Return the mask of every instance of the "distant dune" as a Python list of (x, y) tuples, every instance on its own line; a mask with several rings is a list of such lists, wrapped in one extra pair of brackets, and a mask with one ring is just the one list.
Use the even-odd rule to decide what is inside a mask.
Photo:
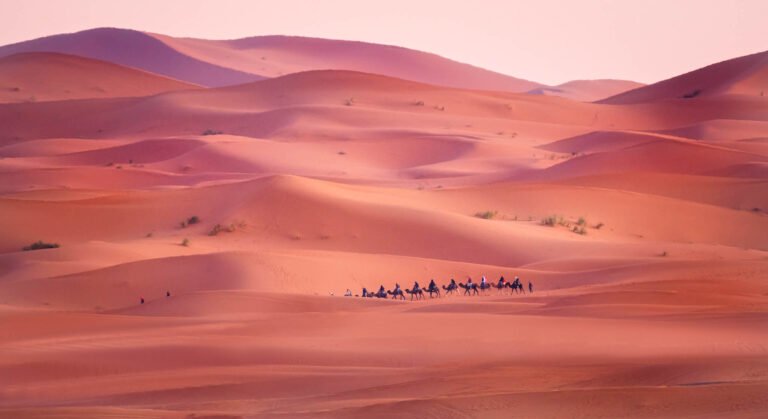
[(169, 91), (198, 88), (198, 86), (115, 64), (81, 57), (56, 53), (22, 53), (0, 58), (0, 102), (28, 102), (58, 100), (91, 98), (147, 96)]
[(0, 47), (0, 57), (20, 52), (43, 51), (80, 55), (141, 69), (203, 86), (221, 86), (238, 84), (302, 71), (330, 69), (362, 71), (433, 84), (471, 89), (522, 92), (536, 88), (542, 85), (454, 61), (432, 54), (399, 47), (358, 42), (298, 37), (266, 36), (222, 41), (179, 38), (124, 29), (100, 28), (75, 33), (51, 36)]
[(263, 36), (225, 41), (217, 41), (172, 37), (161, 35), (152, 35), (174, 49), (202, 61), (216, 63), (241, 71), (271, 77), (311, 70), (350, 70), (383, 75), (437, 85), (469, 89), (523, 92), (539, 86), (541, 84), (512, 77), (448, 59), (432, 54), (400, 47), (360, 42), (288, 36)]
[(205, 86), (218, 86), (244, 83), (261, 79), (258, 75), (242, 72), (192, 58), (173, 49), (153, 37), (138, 31), (121, 29), (99, 28), (75, 33), (50, 36), (0, 47), (0, 57), (6, 56), (22, 52), (55, 52), (76, 55), (106, 61), (147, 71), (190, 83)]
[(607, 79), (603, 80), (577, 80), (571, 81), (552, 87), (543, 86), (527, 92), (531, 94), (537, 94), (559, 96), (579, 101), (591, 102), (607, 98), (645, 85), (641, 83), (625, 80), (620, 80)]
[(611, 104), (624, 104), (648, 102), (661, 100), (685, 98), (690, 99), (725, 94), (734, 94), (754, 96), (765, 96), (768, 92), (768, 51), (720, 62), (672, 78), (610, 97), (601, 102)]

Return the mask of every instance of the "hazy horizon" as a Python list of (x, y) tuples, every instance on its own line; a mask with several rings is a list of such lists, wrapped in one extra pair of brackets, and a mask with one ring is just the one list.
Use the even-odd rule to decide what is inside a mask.
[(228, 0), (207, 4), (174, 1), (151, 2), (146, 0), (101, 2), (90, 0), (71, 0), (52, 3), (33, 0), (17, 4), (0, 3), (0, 12), (10, 17), (0, 35), (0, 44), (4, 45), (41, 37), (101, 27), (114, 27), (159, 33), (179, 37), (226, 39), (268, 35), (305, 36), (388, 44), (424, 51), (512, 76), (552, 85), (579, 79), (621, 79), (652, 83), (720, 61), (765, 50), (768, 31), (762, 19), (768, 12), (768, 2), (749, 0), (735, 2), (683, 0), (670, 3), (655, 1), (634, 3), (594, 0), (577, 4), (562, 1), (514, 2), (480, 1), (472, 8), (432, 1), (408, 2), (398, 0), (363, 4), (342, 0), (332, 0), (319, 4), (298, 0), (279, 2)]

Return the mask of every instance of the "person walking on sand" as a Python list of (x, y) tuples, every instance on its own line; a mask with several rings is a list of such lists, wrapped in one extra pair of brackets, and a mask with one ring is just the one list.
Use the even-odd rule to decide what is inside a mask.
[(145, 299), (142, 297), (140, 297), (140, 304), (144, 304), (145, 303)]
[(171, 295), (170, 291), (166, 291), (166, 297), (170, 297)]
[(529, 281), (528, 284), (529, 292), (532, 293), (533, 291), (533, 286), (531, 281)]

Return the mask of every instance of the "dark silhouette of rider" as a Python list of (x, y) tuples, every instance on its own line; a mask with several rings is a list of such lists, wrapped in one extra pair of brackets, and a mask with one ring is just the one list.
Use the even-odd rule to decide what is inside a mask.
[(429, 284), (429, 288), (430, 290), (434, 290), (436, 288), (436, 284), (434, 280), (435, 279), (431, 279)]
[(414, 282), (413, 291), (415, 292), (421, 289), (420, 288), (418, 281), (416, 281)]
[(529, 281), (528, 286), (530, 294), (531, 293), (533, 292), (533, 287), (532, 282)]
[(362, 293), (362, 297), (368, 297), (368, 292), (366, 288), (364, 287), (363, 286)]

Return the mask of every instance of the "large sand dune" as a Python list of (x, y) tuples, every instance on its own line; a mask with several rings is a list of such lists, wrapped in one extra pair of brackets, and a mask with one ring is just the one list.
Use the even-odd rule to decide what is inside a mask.
[(22, 53), (0, 58), (0, 103), (48, 101), (91, 98), (148, 96), (164, 92), (197, 88), (198, 86), (105, 62), (74, 56), (55, 53)]
[[(263, 64), (270, 79), (217, 88), (204, 88), (90, 59), (45, 53), (8, 56), (0, 62), (13, 64), (17, 84), (26, 79), (39, 101), (0, 105), (0, 417), (52, 417), (477, 418), (538, 417), (763, 417), (768, 409), (768, 133), (768, 98), (750, 93), (765, 82), (754, 69), (756, 56), (737, 59), (716, 72), (703, 68), (693, 81), (655, 84), (600, 103), (503, 91), (508, 80), (414, 51), (391, 49), (412, 59), (395, 69), (363, 55), (385, 47), (278, 37), (225, 41), (178, 39), (127, 31), (104, 30), (32, 41), (92, 57), (129, 38), (137, 52), (122, 64), (189, 81), (189, 73), (209, 75), (192, 81), (209, 86), (249, 80)], [(341, 297), (345, 290), (400, 285), (482, 277), (531, 280), (534, 293), (497, 293), (403, 301)], [(62, 65), (49, 85), (34, 79), (44, 70)], [(21, 251), (36, 240), (60, 244), (59, 248)], [(179, 58), (155, 64), (146, 47)], [(702, 96), (686, 100), (678, 93), (702, 85)], [(346, 70), (301, 71), (344, 62)], [(446, 78), (419, 78), (425, 68)]]

